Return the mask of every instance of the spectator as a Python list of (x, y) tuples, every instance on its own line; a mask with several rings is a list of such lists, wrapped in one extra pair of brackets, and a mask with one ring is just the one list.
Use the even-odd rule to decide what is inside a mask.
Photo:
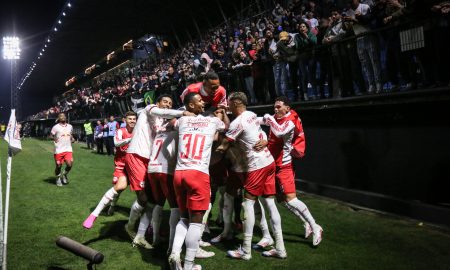
[(297, 34), (295, 39), (296, 47), (299, 53), (299, 64), (301, 75), (301, 92), (300, 96), (303, 96), (305, 100), (316, 99), (317, 95), (316, 88), (316, 64), (314, 60), (313, 53), (313, 46), (317, 44), (317, 38), (311, 31), (308, 23), (304, 22), (299, 23), (299, 34)]
[(106, 145), (108, 156), (113, 155), (114, 155), (115, 148), (114, 145), (114, 138), (116, 134), (117, 129), (119, 128), (119, 124), (118, 123), (113, 115), (111, 115), (107, 124), (108, 130), (107, 140)]
[(87, 148), (89, 149), (94, 148), (94, 139), (92, 127), (92, 124), (89, 119), (86, 119), (86, 120), (83, 126), (84, 126), (84, 129), (86, 138)]
[(347, 12), (347, 19), (350, 19), (353, 23), (354, 34), (358, 36), (356, 42), (358, 55), (369, 84), (368, 93), (381, 93), (383, 85), (381, 75), (381, 68), (379, 47), (376, 35), (372, 34), (368, 34), (361, 36), (360, 35), (370, 31), (371, 15), (371, 10), (369, 5), (360, 3), (360, 0), (352, 0), (351, 7)]
[(95, 128), (94, 136), (96, 144), (98, 154), (102, 154), (104, 153), (103, 146), (103, 125), (101, 121), (99, 119)]

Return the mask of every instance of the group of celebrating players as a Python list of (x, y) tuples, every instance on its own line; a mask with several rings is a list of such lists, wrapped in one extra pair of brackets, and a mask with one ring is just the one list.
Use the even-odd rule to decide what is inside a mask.
[[(283, 205), (299, 218), (304, 224), (306, 238), (312, 235), (314, 247), (322, 241), (322, 228), (315, 221), (305, 204), (297, 198), (292, 163), (292, 157), (302, 157), (305, 149), (305, 141), (301, 120), (295, 111), (290, 109), (288, 98), (279, 97), (275, 100), (273, 116), (268, 114), (261, 118), (247, 109), (247, 96), (241, 92), (231, 93), (227, 99), (225, 89), (221, 86), (217, 73), (207, 72), (202, 82), (188, 86), (181, 96), (184, 104), (183, 110), (172, 110), (172, 98), (168, 95), (159, 96), (155, 103), (138, 112), (128, 112), (125, 117), (126, 126), (117, 130), (114, 140), (116, 151), (114, 163), (113, 187), (106, 192), (95, 209), (83, 223), (83, 228), (90, 229), (101, 212), (109, 205), (108, 214), (112, 214), (119, 195), (129, 184), (138, 197), (131, 207), (125, 230), (132, 239), (133, 245), (150, 249), (161, 246), (160, 230), (162, 212), (166, 199), (170, 207), (168, 260), (172, 269), (201, 269), (200, 265), (194, 264), (194, 259), (214, 256), (213, 252), (206, 251), (201, 248), (233, 238), (232, 219), (235, 198), (242, 190), (243, 198), (242, 207), (244, 212), (243, 233), (243, 245), (239, 249), (227, 251), (229, 257), (250, 261), (252, 248), (264, 248), (274, 245), (272, 249), (262, 252), (262, 256), (282, 258), (287, 257), (282, 234), (281, 219), (275, 201), (275, 196), (283, 201)], [(51, 132), (55, 142), (56, 149), (55, 153), (57, 185), (67, 184), (67, 175), (72, 165), (71, 133), (72, 128), (62, 113)], [(202, 236), (211, 208), (211, 185), (224, 185), (223, 204), (220, 210), (224, 227), (222, 233), (211, 239), (210, 243), (202, 241)], [(253, 228), (257, 219), (264, 237), (252, 247)], [(151, 245), (144, 237), (150, 223), (153, 231), (153, 241)], [(269, 211), (273, 238), (264, 211)], [(180, 255), (184, 243), (186, 247), (183, 266)], [(267, 125), (270, 129), (268, 137), (260, 125)], [(60, 168), (65, 161), (66, 167), (62, 173)], [(234, 119), (230, 122), (228, 112)], [(138, 219), (140, 224), (135, 232)]]

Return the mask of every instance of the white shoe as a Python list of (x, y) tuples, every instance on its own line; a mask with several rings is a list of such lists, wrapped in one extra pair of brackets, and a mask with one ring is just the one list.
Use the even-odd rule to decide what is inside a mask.
[(287, 258), (287, 254), (285, 250), (281, 251), (279, 251), (274, 248), (270, 250), (262, 252), (262, 255), (266, 257), (274, 257), (278, 258), (283, 259)]
[(252, 248), (255, 249), (263, 249), (274, 244), (274, 240), (271, 238), (273, 237), (269, 238), (263, 237), (258, 243), (253, 245)]
[(168, 260), (170, 267), (171, 270), (183, 270), (181, 263), (181, 260), (179, 254), (177, 255), (175, 254), (171, 254), (168, 259)]
[(68, 180), (67, 175), (63, 173), (61, 177), (61, 180), (63, 185), (67, 185), (68, 184)]
[(309, 223), (305, 222), (304, 224), (305, 232), (304, 238), (306, 239), (309, 238), (309, 237), (313, 232), (311, 227)]
[(146, 240), (144, 236), (136, 236), (133, 241), (132, 246), (135, 247), (142, 247), (146, 249), (153, 249), (153, 246)]
[(224, 236), (221, 234), (219, 234), (219, 235), (211, 239), (210, 242), (214, 244), (229, 240), (232, 240), (233, 238), (233, 236), (232, 235)]
[(56, 181), (56, 185), (59, 187), (63, 186), (62, 182), (60, 177), (58, 177)]
[(135, 236), (136, 238), (136, 233), (130, 228), (129, 228), (128, 224), (129, 223), (125, 224), (124, 228), (126, 232), (129, 236), (132, 239), (130, 240), (134, 240)]
[(199, 259), (203, 259), (208, 258), (215, 256), (215, 253), (211, 251), (207, 251), (203, 249), (200, 247), (199, 247), (196, 254), (195, 258)]
[(210, 247), (211, 245), (211, 243), (200, 240), (199, 242), (199, 246), (202, 247)]
[(194, 264), (192, 268), (192, 270), (202, 270), (202, 266), (197, 264)]
[(323, 229), (322, 228), (320, 225), (316, 225), (313, 230), (313, 246), (318, 246), (322, 240)]
[(376, 87), (373, 85), (369, 85), (369, 87), (367, 91), (370, 95), (371, 94), (375, 92)]
[(240, 247), (236, 250), (231, 250), (227, 251), (227, 255), (232, 258), (246, 260), (250, 260), (251, 258), (251, 254), (247, 254), (242, 248), (243, 247)]

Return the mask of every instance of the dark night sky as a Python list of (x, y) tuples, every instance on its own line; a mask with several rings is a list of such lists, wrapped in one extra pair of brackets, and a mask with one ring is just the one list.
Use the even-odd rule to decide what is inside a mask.
[[(132, 38), (138, 38), (148, 33), (163, 34), (174, 37), (173, 28), (182, 40), (186, 40), (188, 34), (195, 36), (197, 32), (193, 22), (194, 17), (200, 28), (205, 30), (224, 21), (216, 1), (204, 0), (170, 0), (72, 0), (72, 8), (67, 8), (66, 0), (31, 1), (17, 0), (1, 1), (0, 8), (0, 37), (15, 34), (21, 38), (22, 55), (19, 61), (19, 78), (26, 73), (32, 62), (36, 60), (39, 52), (43, 47), (45, 39), (49, 34), (53, 35), (49, 46), (46, 50), (43, 58), (37, 62), (37, 66), (22, 88), (22, 115), (26, 116), (50, 107), (54, 96), (62, 93), (66, 90), (64, 86), (65, 81), (72, 76), (82, 73), (86, 67), (90, 66), (105, 57), (107, 53), (119, 47)], [(0, 59), (0, 121), (5, 120), (9, 117), (10, 101), (10, 70), (8, 61)], [(226, 14), (233, 14), (239, 6), (240, 0), (219, 0)], [(56, 33), (52, 31), (52, 27), (64, 9), (68, 15), (62, 19), (62, 28)]]
[[(64, 0), (40, 1), (30, 1), (17, 0), (13, 1), (2, 1), (0, 8), (0, 37), (11, 35), (18, 35), (21, 39), (22, 55), (19, 64), (19, 77), (26, 71), (31, 63), (36, 57), (43, 43), (44, 39), (62, 8), (64, 4)], [(0, 58), (0, 119), (4, 120), (9, 117), (10, 99), (10, 69), (9, 62)], [(33, 95), (34, 100), (32, 108), (26, 110), (29, 112), (33, 112), (49, 101), (43, 96)], [(26, 89), (28, 95), (32, 95), (31, 89)], [(42, 66), (37, 67), (42, 69)]]

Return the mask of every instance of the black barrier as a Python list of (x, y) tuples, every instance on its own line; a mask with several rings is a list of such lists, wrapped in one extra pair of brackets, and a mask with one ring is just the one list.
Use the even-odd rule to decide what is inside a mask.
[(89, 261), (89, 264), (87, 265), (87, 269), (92, 269), (93, 264), (98, 264), (102, 263), (104, 259), (104, 255), (98, 251), (84, 245), (64, 236), (59, 236), (56, 241), (56, 245), (72, 253)]

